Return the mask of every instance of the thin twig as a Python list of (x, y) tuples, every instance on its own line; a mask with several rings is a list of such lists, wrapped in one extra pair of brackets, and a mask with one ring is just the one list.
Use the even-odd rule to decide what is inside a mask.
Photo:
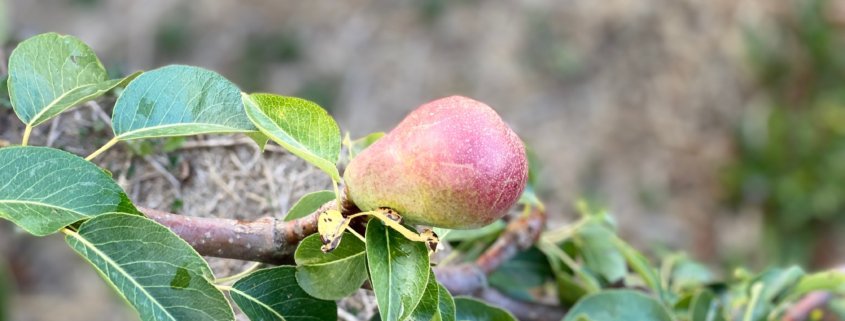
[(52, 147), (55, 141), (58, 137), (60, 133), (60, 132), (57, 131), (60, 121), (61, 117), (61, 113), (52, 120), (47, 138), (46, 146), (51, 147)]
[[(334, 200), (323, 205), (320, 209), (305, 217), (288, 222), (275, 218), (267, 217), (252, 221), (242, 221), (231, 219), (190, 217), (149, 209), (141, 208), (142, 213), (166, 226), (188, 242), (202, 255), (278, 264), (293, 263), (292, 257), (298, 243), (307, 236), (317, 232), (317, 218), (319, 213), (336, 207)], [(487, 275), (520, 251), (528, 248), (536, 241), (545, 222), (545, 213), (537, 209), (530, 214), (511, 221), (506, 229), (497, 241), (474, 262), (455, 266), (440, 266), (433, 269), (437, 278), (453, 295), (473, 295), (502, 306), (511, 311), (521, 320), (536, 321), (559, 321), (565, 310), (559, 307), (515, 300), (489, 288), (487, 284)], [(344, 214), (356, 213), (357, 209), (342, 197)]]
[(557, 306), (521, 301), (505, 295), (495, 289), (487, 287), (483, 289), (476, 296), (483, 300), (509, 311), (522, 321), (555, 321), (562, 320), (567, 311)]
[(826, 306), (833, 297), (831, 293), (819, 291), (810, 293), (804, 297), (787, 310), (782, 321), (803, 321), (808, 320), (813, 311), (820, 309)]
[(179, 180), (162, 165), (160, 163), (150, 156), (143, 156), (143, 159), (148, 162), (151, 167), (165, 178), (171, 186), (174, 194), (177, 198), (182, 199), (181, 184)]
[(337, 311), (339, 320), (350, 321), (360, 321), (357, 317), (353, 315), (349, 312), (341, 308), (338, 308)]
[[(241, 137), (237, 138), (217, 138), (205, 140), (190, 140), (183, 143), (179, 148), (180, 149), (211, 148), (212, 147), (227, 147), (243, 145), (253, 145), (256, 143), (247, 137)], [(284, 149), (278, 146), (267, 144), (265, 147), (265, 151), (280, 153), (285, 153)]]
[[(813, 312), (817, 310), (825, 308), (834, 297), (833, 293), (825, 291), (815, 291), (807, 294), (787, 309), (783, 317), (783, 321), (805, 321), (810, 319)], [(833, 269), (835, 271), (841, 272), (845, 271), (845, 265), (841, 265)]]
[(111, 124), (111, 118), (97, 102), (92, 100), (92, 101), (87, 102), (86, 105), (90, 107), (95, 115), (99, 118), (106, 124)]

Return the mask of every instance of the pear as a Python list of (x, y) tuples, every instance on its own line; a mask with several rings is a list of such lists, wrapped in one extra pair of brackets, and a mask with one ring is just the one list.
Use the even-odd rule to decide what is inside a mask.
[(362, 210), (369, 211), (385, 207), (397, 211), (407, 223), (454, 229), (473, 229), (489, 224), (505, 215), (518, 199), (525, 187), (528, 175), (528, 163), (523, 143), (492, 108), (481, 102), (463, 96), (451, 96), (426, 103), (412, 112), (390, 132), (357, 155), (348, 165), (344, 173), (348, 199)]

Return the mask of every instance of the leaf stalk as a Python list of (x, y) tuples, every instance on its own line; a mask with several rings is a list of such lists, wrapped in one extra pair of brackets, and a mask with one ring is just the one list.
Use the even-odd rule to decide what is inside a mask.
[(116, 144), (120, 140), (116, 137), (109, 141), (104, 145), (91, 154), (85, 158), (85, 160), (90, 161), (98, 156)]
[(21, 146), (27, 146), (33, 127), (31, 125), (27, 124), (25, 128), (22, 140)]

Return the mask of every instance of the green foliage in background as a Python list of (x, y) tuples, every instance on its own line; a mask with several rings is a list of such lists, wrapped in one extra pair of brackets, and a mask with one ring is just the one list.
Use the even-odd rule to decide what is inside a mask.
[(767, 249), (768, 257), (782, 263), (803, 263), (812, 261), (813, 247), (824, 246), (817, 243), (829, 236), (831, 224), (838, 224), (845, 213), (845, 125), (845, 54), (845, 43), (842, 30), (833, 21), (831, 3), (824, 0), (809, 0), (795, 3), (789, 2), (783, 4), (787, 10), (764, 28), (757, 27), (746, 31), (746, 40), (750, 62), (761, 90), (752, 102), (737, 133), (737, 159), (726, 171), (725, 180), (731, 203), (739, 207), (751, 206), (763, 209), (765, 229), (763, 243)]

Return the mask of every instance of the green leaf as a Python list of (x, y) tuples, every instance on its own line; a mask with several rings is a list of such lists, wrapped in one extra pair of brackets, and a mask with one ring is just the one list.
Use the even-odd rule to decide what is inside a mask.
[(506, 223), (502, 220), (497, 220), (492, 223), (478, 229), (462, 230), (448, 230), (448, 232), (443, 232), (447, 229), (434, 229), (440, 238), (440, 241), (463, 241), (477, 239), (486, 236), (499, 233), (505, 229)]
[(372, 286), (376, 297), (380, 314), (383, 321), (403, 320), (411, 314), (421, 299), (426, 288), (430, 272), (428, 252), (424, 243), (410, 241), (392, 228), (387, 228), (379, 219), (372, 219), (368, 224), (366, 231), (366, 245), (367, 259)]
[(456, 321), (456, 309), (455, 302), (452, 296), (444, 286), (438, 283), (439, 292), (438, 293), (439, 296), (438, 311), (440, 313), (433, 318), (434, 321)]
[(692, 300), (691, 306), (689, 308), (689, 312), (691, 321), (725, 321), (721, 314), (719, 301), (711, 291), (706, 289), (698, 292)]
[(456, 320), (461, 321), (518, 321), (515, 317), (507, 311), (503, 309), (489, 305), (487, 303), (468, 297), (458, 297), (454, 299), (456, 310)]
[(375, 132), (367, 135), (361, 138), (354, 140), (350, 142), (349, 147), (350, 160), (359, 154), (365, 149), (374, 143), (379, 139), (387, 134), (384, 132)]
[(212, 133), (254, 133), (256, 129), (246, 116), (240, 97), (240, 91), (234, 84), (215, 72), (192, 66), (172, 65), (149, 71), (139, 76), (127, 86), (115, 104), (112, 123), (116, 138), (120, 140), (193, 135)]
[[(578, 286), (587, 293), (593, 293), (599, 291), (601, 288), (598, 278), (590, 271), (584, 268), (573, 260), (567, 250), (563, 249), (556, 244), (546, 241), (541, 240), (537, 245), (540, 250), (546, 255), (553, 269), (556, 274), (556, 278), (560, 278), (573, 279), (568, 274), (569, 269), (580, 282)], [(572, 242), (564, 242), (564, 246), (572, 246)], [(566, 265), (567, 270), (564, 270), (562, 265)], [(562, 295), (559, 299), (564, 299)], [(573, 245), (573, 251), (575, 250)]]
[[(573, 276), (557, 268), (554, 269), (557, 288), (558, 300), (563, 306), (571, 306), (581, 298), (587, 294), (587, 292), (585, 288), (576, 282)], [(553, 263), (553, 266), (558, 264), (560, 263)], [(557, 262), (553, 260), (552, 262)]]
[(593, 321), (617, 321), (621, 320), (630, 321), (672, 321), (674, 320), (665, 307), (656, 300), (640, 292), (631, 290), (607, 290), (587, 296), (578, 302), (567, 314), (563, 321), (576, 321), (580, 318), (585, 317)]
[(518, 200), (518, 204), (537, 206), (541, 208), (544, 206), (537, 195), (535, 190), (533, 186), (527, 185), (523, 191), (523, 192)]
[(747, 304), (743, 307), (744, 309), (742, 320), (745, 321), (763, 321), (773, 308), (774, 308), (772, 304), (766, 300), (763, 300), (761, 295), (765, 285), (761, 282), (755, 282), (750, 285), (749, 289), (749, 294)]
[(664, 265), (667, 265), (668, 273), (671, 277), (670, 282), (673, 291), (677, 293), (683, 292), (691, 289), (695, 289), (714, 281), (713, 274), (707, 267), (700, 263), (693, 261), (684, 254), (671, 255), (664, 259)]
[(832, 271), (825, 271), (803, 276), (798, 282), (790, 294), (792, 296), (801, 296), (813, 291), (833, 291), (841, 293), (845, 287), (845, 273), (836, 270)]
[(336, 181), (340, 181), (340, 176), (336, 166), (341, 148), (341, 134), (338, 126), (332, 117), (322, 108), (313, 102), (298, 98), (267, 94), (243, 94), (243, 103), (249, 118), (259, 130), (281, 146), (327, 173)]
[(335, 302), (317, 299), (310, 296), (298, 286), (295, 276), (296, 268), (292, 266), (281, 266), (257, 271), (236, 282), (229, 293), (238, 306), (251, 320), (282, 321), (337, 320), (337, 307)]
[(537, 190), (537, 177), (540, 172), (540, 164), (539, 159), (534, 151), (526, 145), (526, 155), (528, 159), (529, 170), (528, 173), (528, 179), (525, 188), (518, 201), (519, 204), (536, 206), (542, 209), (544, 205), (537, 195), (536, 188)]
[(184, 241), (164, 226), (141, 216), (122, 214), (106, 214), (89, 220), (81, 225), (78, 232), (67, 232), (66, 240), (70, 247), (95, 267), (98, 271), (121, 296), (136, 309), (142, 320), (234, 320), (233, 312), (224, 296), (211, 282), (213, 275), (206, 262)]
[(771, 268), (767, 270), (753, 280), (752, 284), (760, 282), (763, 286), (761, 293), (761, 299), (765, 302), (774, 302), (775, 300), (784, 296), (788, 290), (792, 289), (806, 273), (800, 268), (795, 266), (787, 268)]
[(610, 283), (614, 283), (623, 278), (627, 271), (627, 267), (624, 256), (622, 255), (613, 243), (615, 237), (615, 233), (599, 223), (591, 222), (578, 229), (573, 239), (581, 254), (584, 260), (585, 265), (591, 270), (596, 272), (602, 276)]
[(42, 236), (54, 233), (60, 229), (81, 220), (105, 213), (114, 212), (138, 213), (121, 188), (99, 167), (77, 156), (60, 150), (44, 147), (9, 147), (0, 149), (0, 217), (11, 221), (33, 235)]
[(123, 79), (109, 80), (105, 69), (91, 48), (76, 37), (51, 33), (45, 33), (30, 38), (20, 43), (9, 57), (9, 72), (8, 89), (11, 102), (18, 117), (29, 126), (36, 126), (77, 105), (101, 96), (115, 87), (126, 83), (137, 75), (137, 73)]
[(656, 293), (666, 302), (668, 295), (663, 287), (657, 272), (652, 266), (646, 257), (641, 253), (622, 240), (615, 236), (613, 242), (615, 246), (625, 258), (632, 270), (638, 274), (649, 288)]
[(296, 279), (304, 291), (317, 298), (327, 300), (337, 300), (345, 297), (358, 290), (367, 278), (365, 244), (350, 233), (345, 233), (339, 246), (329, 253), (323, 253), (320, 248), (322, 244), (319, 235), (315, 234), (306, 237), (300, 244), (295, 253), (295, 259), (297, 266)]
[(327, 202), (335, 199), (335, 194), (331, 191), (326, 190), (309, 193), (298, 200), (288, 212), (284, 219), (286, 221), (291, 221), (308, 215), (319, 209), (323, 205)]
[(541, 286), (546, 280), (550, 279), (553, 274), (549, 261), (543, 253), (534, 246), (526, 250), (518, 253), (511, 259), (502, 264), (489, 276), (488, 280), (492, 286), (503, 292), (508, 293), (513, 290), (520, 289), (527, 289)]
[(683, 292), (683, 290), (694, 289), (706, 284), (714, 281), (714, 277), (711, 271), (704, 265), (694, 261), (683, 255), (678, 255), (669, 258), (673, 260), (671, 268), (671, 279), (672, 289), (675, 292)]
[(419, 303), (407, 320), (410, 321), (431, 321), (434, 317), (440, 313), (439, 308), (439, 286), (434, 275), (433, 271), (430, 271), (428, 282), (422, 297)]
[(266, 145), (269, 141), (269, 137), (260, 132), (253, 132), (251, 133), (246, 133), (246, 137), (247, 136), (255, 142), (261, 152), (264, 152)]

